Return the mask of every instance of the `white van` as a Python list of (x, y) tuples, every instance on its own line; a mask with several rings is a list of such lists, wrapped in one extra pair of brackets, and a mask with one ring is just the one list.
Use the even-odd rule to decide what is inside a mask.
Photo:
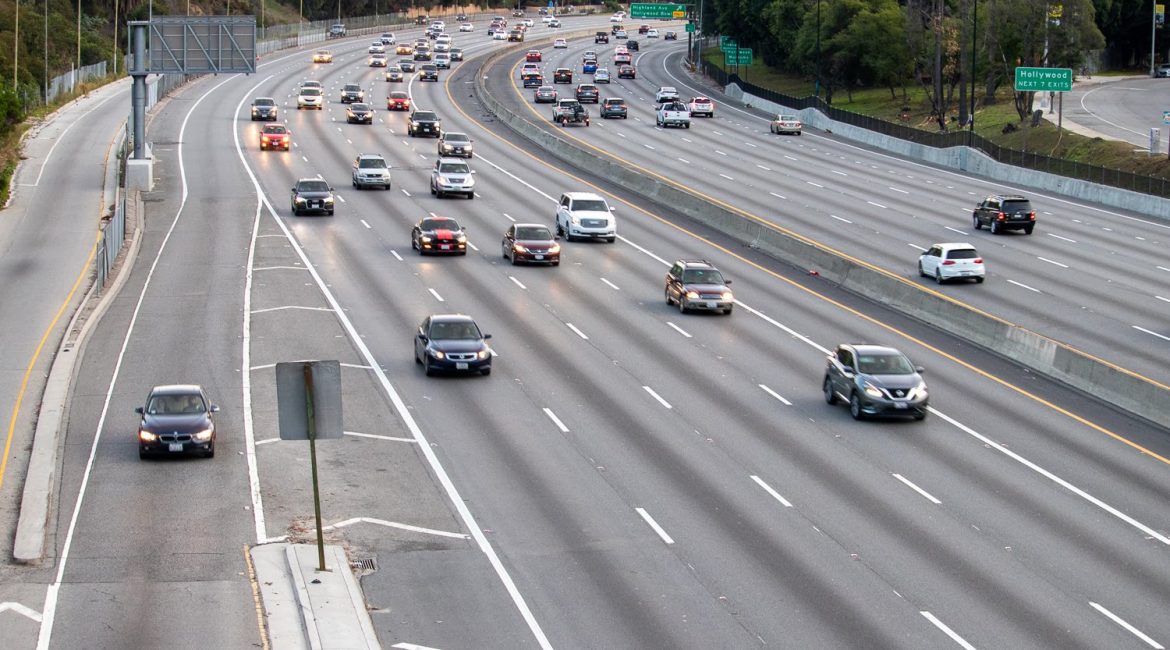
[(616, 242), (616, 218), (604, 198), (594, 193), (580, 192), (565, 192), (561, 196), (556, 215), (556, 232), (568, 241), (578, 238), (604, 239), (611, 243)]

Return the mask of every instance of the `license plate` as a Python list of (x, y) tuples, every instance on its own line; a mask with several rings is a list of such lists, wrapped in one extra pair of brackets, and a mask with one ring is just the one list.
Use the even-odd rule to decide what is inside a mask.
[(707, 308), (713, 309), (716, 308), (716, 307), (718, 303), (716, 302), (710, 301), (706, 303)]
[(183, 452), (183, 443), (168, 443), (168, 452)]
[(894, 405), (895, 409), (905, 409), (909, 406), (905, 403), (901, 402), (895, 402)]
[(457, 362), (456, 365), (456, 369), (459, 370), (464, 370), (468, 369), (468, 363), (466, 362)]
[(536, 260), (542, 260), (544, 259), (544, 255), (536, 255), (534, 256)]
[(448, 244), (444, 244), (440, 245), (440, 247), (441, 250), (448, 250), (450, 249), (450, 245)]

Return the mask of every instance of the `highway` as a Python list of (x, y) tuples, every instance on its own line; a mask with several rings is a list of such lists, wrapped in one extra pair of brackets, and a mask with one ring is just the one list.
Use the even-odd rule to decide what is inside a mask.
[[(354, 559), (377, 559), (362, 585), (381, 643), (445, 648), (638, 647), (1142, 648), (1170, 641), (1166, 470), (1170, 449), (1164, 432), (859, 297), (848, 294), (542, 156), (478, 111), (470, 90), (478, 62), (469, 59), (434, 83), (406, 83), (415, 105), (438, 110), (445, 130), (464, 130), (475, 140), (476, 199), (436, 199), (427, 192), (435, 141), (405, 136), (406, 115), (378, 110), (374, 126), (347, 125), (337, 96), (343, 82), (359, 81), (380, 110), (391, 85), (365, 63), (365, 39), (334, 44), (335, 64), (311, 66), (307, 53), (276, 54), (254, 75), (201, 79), (179, 93), (152, 123), (158, 186), (148, 196), (143, 250), (116, 305), (101, 323), (79, 370), (69, 420), (43, 642), (56, 647), (238, 647), (261, 640), (244, 547), (281, 539), (304, 540), (312, 515), (306, 446), (277, 440), (273, 363), (303, 359), (339, 359), (343, 365), (345, 438), (320, 443), (323, 517)], [(914, 241), (924, 246), (970, 221), (961, 214), (986, 185), (819, 138), (767, 139), (759, 124), (724, 115), (686, 131), (661, 133), (647, 123), (646, 94), (673, 70), (676, 47), (655, 42), (642, 55), (631, 120), (573, 131), (591, 146), (655, 162), (654, 170), (756, 213), (794, 206), (784, 225), (843, 250), (891, 268), (911, 269)], [(1106, 249), (1128, 243), (1120, 265), (1155, 247), (1159, 224), (1036, 198), (1049, 212), (1033, 237), (973, 238), (996, 254), (987, 284), (941, 288), (1013, 318), (1053, 308), (1051, 329), (1117, 348), (1120, 364), (1145, 340), (1109, 329), (1089, 338), (1090, 325), (1157, 316), (1138, 297), (1073, 319), (1074, 303), (1108, 297), (1103, 276), (1071, 278), (1079, 266), (1100, 265)], [(824, 357), (840, 341), (894, 344), (926, 368), (933, 412), (923, 423), (859, 423), (820, 394)], [(134, 412), (152, 384), (201, 382), (222, 409), (216, 458), (143, 462), (136, 457)], [(601, 191), (616, 208), (620, 236), (616, 244), (565, 242), (559, 268), (511, 267), (500, 256), (499, 239), (510, 222), (552, 222), (556, 199), (566, 190)], [(411, 360), (414, 329), (426, 315), (446, 311), (474, 315), (496, 351), (492, 376), (427, 378)], [(679, 313), (661, 300), (666, 265), (678, 258), (709, 258), (731, 279), (739, 304), (731, 317)], [(410, 225), (429, 213), (459, 218), (474, 246), (465, 258), (420, 257), (409, 248)], [(260, 152), (246, 108), (254, 96), (275, 96), (295, 141), (291, 152)], [(322, 176), (339, 194), (335, 217), (292, 217), (288, 190), (298, 178)], [(350, 164), (362, 152), (381, 152), (394, 167), (391, 191), (355, 191), (348, 184)], [(294, 89), (303, 78), (323, 81), (330, 102), (324, 111), (296, 111)], [(1118, 285), (1154, 300), (1157, 270), (1133, 269)], [(455, 38), (471, 59), (502, 47), (479, 32)], [(928, 202), (872, 189), (954, 186)], [(1006, 280), (1023, 276), (1041, 294), (1004, 295)], [(566, 31), (603, 24), (604, 18), (566, 20)], [(714, 164), (717, 149), (737, 159), (739, 170)], [(508, 68), (500, 67), (492, 88), (509, 90)], [(545, 56), (577, 57), (591, 42)], [(1070, 267), (1053, 272), (1040, 255)], [(787, 197), (764, 200), (756, 186)], [(741, 138), (756, 147), (725, 151)], [(887, 207), (859, 208), (862, 197)]]

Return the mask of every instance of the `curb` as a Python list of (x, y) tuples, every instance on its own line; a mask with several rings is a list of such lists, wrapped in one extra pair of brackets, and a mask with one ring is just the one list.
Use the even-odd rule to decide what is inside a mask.
[(1164, 428), (1170, 428), (1170, 388), (1067, 345), (968, 306), (894, 274), (834, 251), (816, 242), (757, 219), (735, 207), (699, 197), (683, 186), (659, 181), (623, 163), (589, 153), (546, 131), (544, 124), (537, 124), (504, 108), (485, 87), (486, 70), (514, 50), (508, 48), (485, 58), (476, 75), (475, 94), (485, 109), (511, 130), (568, 164), (587, 171), (658, 204), (669, 206), (690, 218), (797, 268), (816, 268), (822, 277), (852, 292), (878, 302), (1016, 362), (1035, 371)]

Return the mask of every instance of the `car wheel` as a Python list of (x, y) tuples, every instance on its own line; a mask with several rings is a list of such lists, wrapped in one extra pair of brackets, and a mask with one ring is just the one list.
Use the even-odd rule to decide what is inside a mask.
[(435, 372), (430, 365), (429, 358), (423, 361), (424, 372), (426, 376), (434, 376)]
[(927, 274), (925, 272), (921, 261), (919, 261), (918, 264), (918, 273), (920, 277), (927, 277)]
[(489, 376), (491, 373), (491, 367), (481, 370), (481, 374), (484, 376)]
[(1000, 232), (999, 222), (997, 220), (993, 220), (990, 224), (990, 232), (993, 234), (999, 234)]
[(1032, 233), (1034, 229), (1034, 225), (1029, 225), (1024, 228), (1024, 232), (1028, 235), (1032, 234)]
[(979, 276), (975, 278), (976, 282), (981, 284), (983, 283), (985, 279), (984, 276)]
[(149, 455), (144, 449), (140, 448), (138, 452), (139, 459), (142, 460), (148, 459)]
[(935, 279), (937, 284), (940, 285), (944, 284), (945, 281), (941, 273), (941, 269), (935, 269)]
[(678, 299), (678, 306), (680, 313), (686, 314), (688, 308), (686, 302), (686, 296), (680, 295)]
[(927, 414), (925, 413), (927, 412), (921, 412), (923, 413), (918, 413), (913, 416), (913, 419), (917, 421), (921, 421), (925, 419)]
[(722, 311), (724, 315), (729, 315), (733, 312), (733, 307), (729, 307)]
[(213, 458), (215, 455), (214, 442), (209, 447), (207, 451), (203, 453), (203, 458)]
[(668, 288), (664, 288), (664, 295), (665, 301), (667, 305), (672, 305), (674, 304), (672, 299)]
[(352, 181), (351, 184), (354, 189), (360, 189), (357, 182), (356, 181)]
[(856, 393), (853, 393), (850, 398), (850, 413), (854, 420), (863, 420), (864, 415), (861, 409), (861, 403)]
[(412, 355), (414, 360), (415, 364), (420, 365), (422, 365), (422, 361), (418, 354), (418, 350), (416, 346)]
[(468, 200), (474, 200), (475, 197), (474, 192), (468, 192), (467, 195)]
[(823, 382), (823, 392), (826, 403), (830, 405), (834, 405), (837, 403), (838, 399), (833, 388), (830, 377), (826, 376)]
[(977, 215), (973, 215), (972, 220), (973, 218), (973, 226), (975, 230), (982, 230), (982, 223)]
[(328, 216), (332, 216), (334, 215), (334, 211), (335, 210), (331, 209), (327, 212)]
[(300, 216), (300, 211), (294, 206), (292, 210), (294, 216)]

